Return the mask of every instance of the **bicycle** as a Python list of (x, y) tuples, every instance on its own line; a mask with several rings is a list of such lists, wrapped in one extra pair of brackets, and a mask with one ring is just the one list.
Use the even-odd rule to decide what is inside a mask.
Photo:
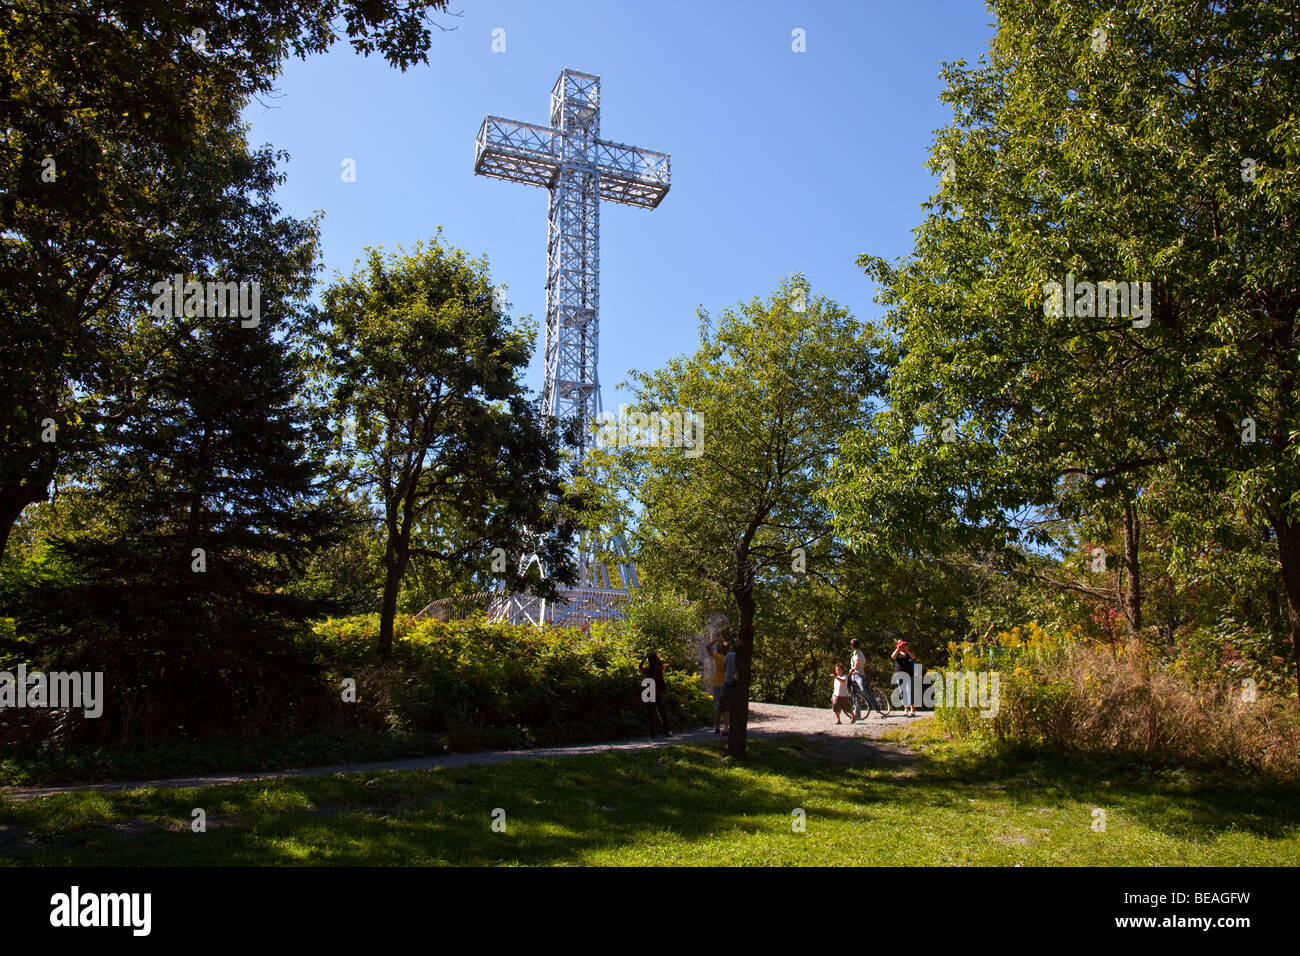
[(859, 697), (867, 706), (862, 719), (869, 715), (872, 710), (876, 710), (880, 715), (882, 719), (888, 717), (892, 712), (892, 705), (887, 694), (881, 693), (878, 689), (868, 682), (864, 681), (861, 687), (854, 681), (850, 681), (855, 713), (859, 711), (858, 703)]

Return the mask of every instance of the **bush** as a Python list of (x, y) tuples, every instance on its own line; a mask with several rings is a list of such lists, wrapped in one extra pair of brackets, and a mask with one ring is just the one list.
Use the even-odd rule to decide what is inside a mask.
[[(105, 674), (105, 714), (88, 720), (78, 711), (27, 709), (0, 712), (0, 743), (42, 761), (57, 750), (131, 747), (207, 741), (220, 748), (279, 737), (329, 734), (354, 741), (359, 732), (377, 740), (390, 737), (410, 747), (463, 750), (605, 740), (645, 732), (646, 717), (640, 697), (638, 632), (621, 622), (578, 628), (541, 628), (486, 622), (482, 617), (447, 623), (398, 617), (392, 657), (377, 657), (378, 615), (326, 620), (286, 640), (177, 643), (181, 638), (123, 641), (90, 630), (71, 643), (24, 639), (0, 618), (0, 669), (12, 669), (21, 661), (31, 670), (102, 670)], [(712, 720), (712, 704), (693, 673), (679, 670), (668, 672), (668, 714), (676, 726), (699, 726)], [(348, 677), (356, 682), (356, 702), (345, 702), (341, 688)], [(183, 670), (169, 666), (180, 650)]]
[(704, 628), (703, 616), (699, 607), (675, 591), (654, 592), (638, 588), (633, 590), (624, 607), (625, 620), (613, 626), (621, 634), (626, 634), (637, 643), (637, 656), (653, 649), (670, 667), (683, 668), (694, 666), (699, 657), (699, 634)]
[[(319, 650), (330, 681), (337, 687), (347, 676), (356, 680), (358, 696), (353, 718), (376, 730), (437, 733), (494, 727), (512, 728), (527, 740), (595, 740), (637, 732), (644, 726), (635, 629), (618, 625), (599, 625), (587, 630), (572, 628), (541, 628), (487, 622), (478, 617), (454, 622), (399, 620), (393, 657), (385, 662), (370, 655), (378, 625), (372, 618), (327, 622), (316, 629)], [(668, 674), (670, 719), (681, 725), (707, 723), (713, 707), (693, 674), (677, 671)]]
[(936, 721), (953, 737), (978, 738), (1018, 750), (1115, 754), (1149, 760), (1236, 766), (1284, 777), (1300, 776), (1300, 715), (1291, 701), (1261, 693), (1247, 701), (1236, 675), (1194, 682), (1177, 666), (1150, 660), (1140, 643), (1106, 646), (1086, 642), (1069, 633), (1050, 634), (1032, 625), (1001, 634), (997, 646), (950, 645), (950, 670), (998, 671), (1000, 696), (996, 717), (985, 718), (969, 707), (936, 707)]

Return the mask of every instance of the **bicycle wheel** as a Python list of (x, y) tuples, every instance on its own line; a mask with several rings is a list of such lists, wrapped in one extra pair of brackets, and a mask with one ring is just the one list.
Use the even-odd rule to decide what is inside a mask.
[(869, 696), (868, 700), (872, 707), (879, 712), (882, 718), (888, 717), (892, 712), (892, 706), (887, 695), (881, 694), (876, 688), (871, 688), (869, 692)]

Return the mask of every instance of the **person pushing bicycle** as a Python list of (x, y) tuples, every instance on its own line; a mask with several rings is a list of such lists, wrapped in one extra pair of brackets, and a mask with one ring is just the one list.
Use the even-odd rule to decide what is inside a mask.
[(853, 651), (850, 669), (850, 681), (852, 686), (853, 708), (854, 721), (861, 719), (861, 701), (868, 700), (868, 712), (870, 707), (866, 686), (866, 657), (860, 646), (860, 642), (856, 637), (849, 642)]
[(853, 722), (862, 719), (862, 706), (864, 702), (868, 713), (873, 709), (878, 711), (881, 718), (886, 718), (892, 709), (888, 702), (888, 698), (883, 696), (867, 681), (867, 659), (858, 639), (854, 638), (849, 642), (853, 651), (849, 675), (853, 701)]

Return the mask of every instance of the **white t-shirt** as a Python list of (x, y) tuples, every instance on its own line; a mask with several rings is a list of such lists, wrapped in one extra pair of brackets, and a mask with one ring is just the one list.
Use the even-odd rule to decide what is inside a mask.
[(865, 655), (860, 649), (854, 651), (852, 661), (857, 665), (856, 672), (865, 676), (867, 663)]
[(839, 697), (842, 696), (849, 696), (847, 683), (848, 679), (847, 676), (840, 676), (836, 675), (834, 678), (834, 685), (833, 696)]

